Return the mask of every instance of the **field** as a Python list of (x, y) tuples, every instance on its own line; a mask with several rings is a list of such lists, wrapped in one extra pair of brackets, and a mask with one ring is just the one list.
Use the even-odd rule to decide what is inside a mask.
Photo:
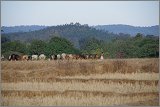
[(52, 105), (63, 106), (87, 106), (92, 105), (96, 106), (119, 105), (150, 105), (159, 106), (159, 92), (158, 88), (159, 74), (159, 59), (155, 58), (151, 59), (145, 59), (117, 59), (95, 60), (84, 60), (62, 61), (19, 61), (15, 62), (3, 61), (1, 63), (1, 70), (2, 68), (1, 77), (1, 83), (2, 104), (0, 105), (7, 106), (19, 105), (22, 106), (32, 106), (30, 105), (39, 106), (48, 106)]

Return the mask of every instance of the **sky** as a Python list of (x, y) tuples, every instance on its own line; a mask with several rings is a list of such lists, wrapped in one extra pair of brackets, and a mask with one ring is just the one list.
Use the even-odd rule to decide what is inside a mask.
[(81, 24), (87, 24), (91, 26), (96, 25), (102, 25), (119, 24), (123, 24), (137, 26), (149, 26), (158, 25), (159, 23), (159, 1), (1, 1), (1, 26), (8, 26), (29, 25), (47, 25), (45, 26), (59, 25), (66, 24), (78, 22)]

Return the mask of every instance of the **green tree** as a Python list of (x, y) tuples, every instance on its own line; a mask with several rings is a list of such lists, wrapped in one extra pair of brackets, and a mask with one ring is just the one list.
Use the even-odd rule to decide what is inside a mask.
[(139, 33), (136, 33), (138, 34), (134, 37), (137, 39), (139, 39), (143, 38), (143, 34)]
[(64, 38), (56, 37), (52, 37), (54, 38), (51, 38), (47, 45), (46, 52), (47, 55), (57, 54), (68, 53), (78, 53), (79, 51), (78, 50), (74, 48), (73, 44), (71, 42)]
[(23, 54), (27, 53), (26, 45), (25, 44), (20, 42), (21, 41), (12, 41), (14, 42), (9, 42), (3, 43), (1, 48), (2, 52), (2, 54), (4, 54), (8, 52), (16, 52), (23, 53)]
[(99, 54), (103, 51), (102, 46), (103, 41), (101, 41), (95, 38), (89, 38), (85, 39), (81, 39), (79, 42), (80, 46), (80, 48), (82, 51), (83, 52), (89, 54)]
[(43, 53), (44, 54), (45, 54), (45, 50), (47, 46), (47, 45), (44, 41), (40, 40), (33, 40), (29, 46), (29, 53), (32, 54), (38, 54), (39, 55)]
[(10, 42), (10, 39), (9, 38), (5, 36), (1, 36), (1, 43), (3, 43)]

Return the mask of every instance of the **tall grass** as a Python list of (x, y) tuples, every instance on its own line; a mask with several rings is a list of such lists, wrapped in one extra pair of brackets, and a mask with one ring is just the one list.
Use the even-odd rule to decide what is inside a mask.
[(72, 106), (70, 105), (81, 106), (85, 106), (92, 105), (96, 106), (119, 105), (137, 105), (141, 104), (152, 105), (158, 105), (158, 100), (153, 100), (159, 98), (158, 94), (159, 66), (159, 59), (154, 58), (152, 59), (117, 59), (95, 60), (87, 60), (53, 61), (15, 61), (17, 62), (2, 61), (1, 65), (2, 73), (1, 71), (2, 87), (2, 105), (7, 105), (14, 106), (12, 105), (29, 106), (33, 105), (36, 106), (52, 106), (59, 105), (63, 106), (65, 105)]
[(78, 82), (74, 81), (68, 82), (55, 82), (51, 83), (39, 82), (27, 82), (9, 83), (2, 83), (2, 90), (24, 90), (37, 91), (35, 90), (42, 91), (53, 91), (51, 90), (58, 91), (72, 90), (87, 91), (96, 91), (109, 92), (124, 93), (128, 93), (145, 92), (158, 92), (158, 86), (157, 88), (158, 83), (154, 81), (147, 84), (148, 83), (142, 82), (138, 82), (132, 83), (132, 81), (129, 82), (117, 81), (116, 82), (111, 80), (106, 83), (107, 82), (95, 81), (83, 82), (83, 80), (82, 80)]
[[(46, 72), (44, 73), (50, 72), (54, 74), (56, 76), (64, 76), (83, 75), (95, 74), (114, 73), (144, 73), (142, 72), (149, 73), (158, 73), (159, 71), (159, 60), (157, 59), (134, 59), (130, 60), (126, 59), (127, 60), (118, 59), (120, 60), (113, 59), (109, 59), (107, 60), (102, 61), (98, 60), (82, 60), (64, 61), (19, 61), (15, 62), (3, 61), (2, 64), (2, 73), (6, 71), (6, 70), (11, 71), (16, 71), (17, 73), (22, 70), (31, 73), (32, 71), (33, 75), (37, 72), (39, 73), (42, 72)], [(23, 73), (25, 73), (24, 71)]]
[[(146, 101), (154, 99), (158, 96), (158, 94), (154, 94), (150, 93), (151, 94), (146, 94), (128, 95), (109, 95), (111, 94), (104, 96), (103, 94), (96, 96), (93, 94), (89, 94), (91, 95), (87, 96), (84, 94), (83, 94), (79, 96), (79, 94), (74, 94), (71, 96), (61, 95), (63, 94), (52, 96), (36, 96), (30, 97), (30, 98), (18, 95), (19, 96), (6, 96), (4, 97), (2, 105), (19, 106), (51, 106), (55, 105), (60, 106), (78, 106), (76, 105), (83, 106), (94, 106), (111, 105), (123, 105), (129, 103), (134, 103), (140, 101)], [(155, 104), (158, 105), (158, 103)]]

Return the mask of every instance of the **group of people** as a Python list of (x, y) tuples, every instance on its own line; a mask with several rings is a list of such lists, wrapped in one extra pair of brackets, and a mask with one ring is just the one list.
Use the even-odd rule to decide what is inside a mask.
[(48, 59), (47, 56), (43, 54), (37, 55), (24, 55), (12, 54), (8, 57), (10, 58), (5, 58), (2, 54), (1, 59), (1, 60), (8, 59), (10, 61), (21, 61), (19, 60), (23, 61), (27, 61), (32, 60), (32, 61), (37, 60), (68, 60), (77, 59), (75, 60), (82, 59), (99, 59), (103, 60), (104, 58), (103, 52), (101, 55), (95, 54), (71, 54), (61, 53), (63, 54), (51, 55)]

